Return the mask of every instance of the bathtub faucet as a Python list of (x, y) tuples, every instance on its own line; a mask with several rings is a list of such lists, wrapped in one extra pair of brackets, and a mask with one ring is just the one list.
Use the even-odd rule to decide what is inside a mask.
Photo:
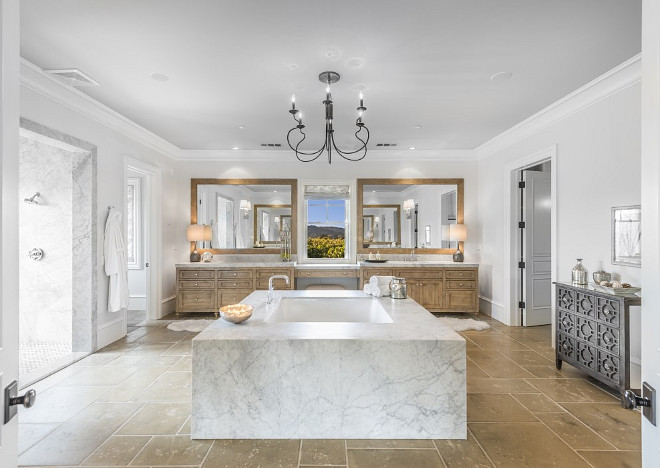
[(268, 285), (267, 303), (270, 304), (273, 302), (274, 296), (274, 291), (273, 280), (276, 279), (284, 279), (287, 285), (291, 284), (290, 283), (289, 277), (286, 275), (274, 275), (269, 278)]

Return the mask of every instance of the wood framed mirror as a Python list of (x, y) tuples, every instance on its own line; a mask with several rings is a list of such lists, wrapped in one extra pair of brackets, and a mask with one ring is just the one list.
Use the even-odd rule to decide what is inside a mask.
[[(290, 227), (292, 235), (291, 253), (296, 253), (296, 231), (297, 179), (206, 179), (191, 179), (191, 224), (211, 225), (212, 237), (211, 241), (199, 241), (197, 247), (198, 251), (216, 254), (246, 254), (265, 253), (272, 254), (279, 253), (279, 232), (274, 232), (285, 223)], [(267, 215), (268, 226), (264, 227), (260, 221), (262, 213)], [(267, 234), (268, 240), (258, 243), (260, 233)], [(278, 217), (279, 223), (274, 223)]]
[[(460, 178), (449, 178), (445, 179), (357, 179), (358, 238), (362, 240), (358, 244), (358, 253), (367, 253), (379, 250), (383, 253), (408, 253), (415, 248), (421, 254), (453, 254), (457, 248), (457, 242), (449, 241), (449, 225), (454, 224), (463, 224), (464, 192), (464, 180)], [(380, 226), (383, 240), (375, 243), (376, 235), (370, 241), (365, 230), (365, 222), (370, 222), (372, 227), (376, 227), (376, 215), (373, 207), (388, 207), (385, 213), (387, 226)], [(366, 221), (370, 216), (374, 216), (371, 221)], [(379, 225), (383, 222), (379, 215)]]
[(364, 220), (363, 225), (370, 224), (370, 229), (364, 232), (363, 247), (367, 247), (372, 246), (373, 248), (393, 246), (392, 244), (399, 246), (401, 245), (401, 232), (400, 205), (385, 204), (383, 205), (363, 205), (362, 214)]

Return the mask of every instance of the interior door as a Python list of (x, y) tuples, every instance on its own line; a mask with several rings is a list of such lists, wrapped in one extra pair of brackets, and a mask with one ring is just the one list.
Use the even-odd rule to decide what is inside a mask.
[(524, 184), (522, 200), (525, 226), (523, 230), (522, 241), (523, 259), (524, 263), (522, 289), (522, 299), (525, 304), (523, 311), (523, 326), (530, 326), (550, 324), (552, 311), (551, 302), (551, 187), (550, 172), (523, 171), (523, 178)]
[[(19, 0), (0, 0), (0, 175), (0, 191), (1, 195), (0, 215), (0, 391), (3, 408), (5, 403), (4, 388), (18, 378), (18, 198), (18, 192), (19, 76)], [(18, 418), (14, 417), (6, 424), (0, 425), (0, 466), (5, 467), (17, 466), (18, 432)], [(0, 411), (0, 415), (4, 416), (4, 411)]]

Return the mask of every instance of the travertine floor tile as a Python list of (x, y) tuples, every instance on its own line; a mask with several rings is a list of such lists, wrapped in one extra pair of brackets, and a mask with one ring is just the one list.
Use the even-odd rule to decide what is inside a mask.
[(105, 367), (136, 367), (138, 362), (143, 358), (139, 356), (121, 356), (107, 364)]
[(499, 351), (500, 349), (523, 350), (529, 350), (530, 348), (508, 336), (504, 335), (497, 335), (493, 334), (487, 335), (476, 334), (474, 335), (470, 335), (470, 339), (476, 343), (481, 348), (485, 350)]
[(112, 436), (107, 440), (83, 462), (83, 466), (117, 466), (128, 465), (129, 463), (147, 443), (152, 438), (149, 436)]
[(120, 384), (113, 389), (102, 398), (101, 401), (116, 402), (123, 402), (132, 400), (168, 370), (168, 367), (143, 367), (140, 371), (133, 374)]
[(567, 377), (555, 369), (555, 365), (551, 366), (523, 366), (523, 368), (537, 378), (565, 378)]
[(469, 428), (496, 466), (509, 467), (531, 467), (588, 468), (589, 465), (568, 446), (545, 426), (540, 423), (469, 423)]
[(191, 372), (172, 372), (168, 371), (160, 377), (152, 384), (143, 391), (138, 394), (135, 399), (137, 401), (160, 401), (187, 402), (191, 402)]
[(203, 468), (248, 468), (260, 466), (264, 467), (269, 466), (287, 468), (297, 468), (300, 451), (300, 440), (216, 440), (204, 462)]
[(180, 358), (176, 356), (167, 356), (153, 355), (151, 356), (142, 357), (138, 363), (138, 365), (146, 367), (154, 367), (171, 366), (175, 364)]
[(528, 382), (552, 399), (554, 402), (606, 402), (610, 403), (616, 401), (612, 396), (586, 381), (581, 379), (528, 379)]
[(303, 440), (301, 449), (300, 464), (315, 465), (346, 465), (346, 449), (344, 440), (334, 440)]
[(185, 355), (192, 355), (192, 345), (191, 341), (182, 341), (175, 344), (164, 352), (163, 351), (163, 355), (174, 355), (178, 356)]
[(74, 367), (93, 367), (104, 366), (120, 356), (121, 354), (117, 352), (108, 352), (104, 353), (95, 353), (88, 356), (71, 365)]
[(33, 407), (27, 410), (20, 405), (18, 411), (20, 423), (46, 423), (65, 422), (107, 393), (113, 387), (65, 387), (55, 386), (38, 395), (38, 403)]
[(468, 380), (478, 378), (488, 378), (489, 376), (472, 361), (468, 357), (466, 361), (466, 366), (467, 378)]
[(107, 386), (116, 385), (128, 378), (131, 375), (139, 370), (139, 367), (89, 367), (81, 369), (81, 371), (59, 383), (58, 386)]
[(147, 403), (125, 424), (117, 432), (117, 434), (124, 435), (160, 435), (175, 434), (182, 426), (191, 414), (191, 405), (184, 403), (169, 403)]
[(80, 463), (94, 451), (130, 417), (139, 408), (140, 404), (130, 403), (94, 403), (69, 421), (63, 424), (19, 457), (19, 465), (75, 465)]
[(555, 413), (537, 414), (537, 417), (568, 444), (574, 449), (599, 450), (614, 450), (615, 448), (601, 437), (569, 413)]
[(143, 466), (164, 465), (168, 466), (177, 465), (197, 465), (201, 464), (211, 447), (212, 441), (206, 440), (191, 440), (189, 436), (185, 435), (179, 436), (153, 436), (142, 450), (131, 463), (131, 466)]
[(563, 408), (542, 393), (517, 393), (512, 396), (526, 408), (533, 413), (561, 412), (565, 412), (564, 408)]
[(35, 444), (58, 427), (59, 427), (60, 423), (26, 424), (19, 422), (18, 429), (18, 453), (20, 454)]
[(410, 449), (406, 450), (388, 449), (348, 449), (348, 465), (352, 468), (400, 468), (404, 467), (427, 468), (444, 468), (443, 463), (437, 451), (428, 449)]
[(191, 434), (191, 419), (189, 416), (188, 418), (182, 426), (178, 431), (177, 434)]
[(522, 366), (533, 365), (552, 365), (555, 363), (538, 353), (534, 351), (528, 350), (530, 351), (508, 350), (507, 349), (499, 351), (506, 356), (514, 362)]
[(537, 418), (510, 395), (506, 394), (468, 394), (467, 398), (468, 414), (468, 422), (530, 422), (537, 421)]
[(631, 450), (636, 451), (641, 450), (641, 417), (639, 412), (624, 409), (617, 403), (608, 404), (590, 403), (583, 404), (579, 403), (566, 403), (561, 404), (573, 415), (592, 429), (618, 449), (623, 450)]
[(168, 370), (173, 371), (192, 371), (192, 361), (191, 356), (183, 356), (179, 358), (179, 360)]
[(468, 378), (467, 383), (467, 393), (486, 393), (490, 394), (503, 393), (539, 393), (541, 392), (521, 378), (514, 379), (514, 378), (505, 379), (495, 378)]
[(161, 355), (171, 347), (174, 345), (170, 343), (144, 343), (146, 344), (135, 343), (138, 345), (125, 352), (125, 355), (133, 356), (136, 355), (146, 356)]
[(186, 331), (177, 332), (166, 329), (159, 329), (155, 331), (147, 333), (136, 341), (141, 344), (148, 343), (176, 343), (186, 336), (189, 333)]
[(435, 440), (435, 444), (445, 464), (449, 468), (489, 468), (494, 466), (476, 441), (474, 437), (468, 429), (467, 440)]
[(614, 467), (621, 468), (642, 468), (642, 459), (641, 452), (633, 451), (618, 451), (614, 452), (600, 451), (579, 451), (578, 453), (590, 463), (595, 468), (610, 468)]
[(503, 355), (495, 351), (474, 351), (467, 354), (469, 358), (491, 377), (496, 378), (512, 378), (519, 377), (530, 378), (534, 376)]
[(362, 439), (350, 439), (346, 441), (347, 448), (352, 449), (352, 448), (377, 449), (397, 449), (420, 448), (436, 448), (431, 440), (401, 439), (394, 440), (386, 439), (370, 439), (366, 440)]

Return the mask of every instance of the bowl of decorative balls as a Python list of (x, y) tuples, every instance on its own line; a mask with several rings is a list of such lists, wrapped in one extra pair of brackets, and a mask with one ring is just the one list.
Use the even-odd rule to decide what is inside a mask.
[(618, 281), (602, 281), (599, 283), (592, 283), (592, 286), (596, 289), (610, 294), (622, 296), (627, 296), (636, 295), (636, 293), (640, 292), (642, 288), (634, 287), (628, 283), (622, 283)]

